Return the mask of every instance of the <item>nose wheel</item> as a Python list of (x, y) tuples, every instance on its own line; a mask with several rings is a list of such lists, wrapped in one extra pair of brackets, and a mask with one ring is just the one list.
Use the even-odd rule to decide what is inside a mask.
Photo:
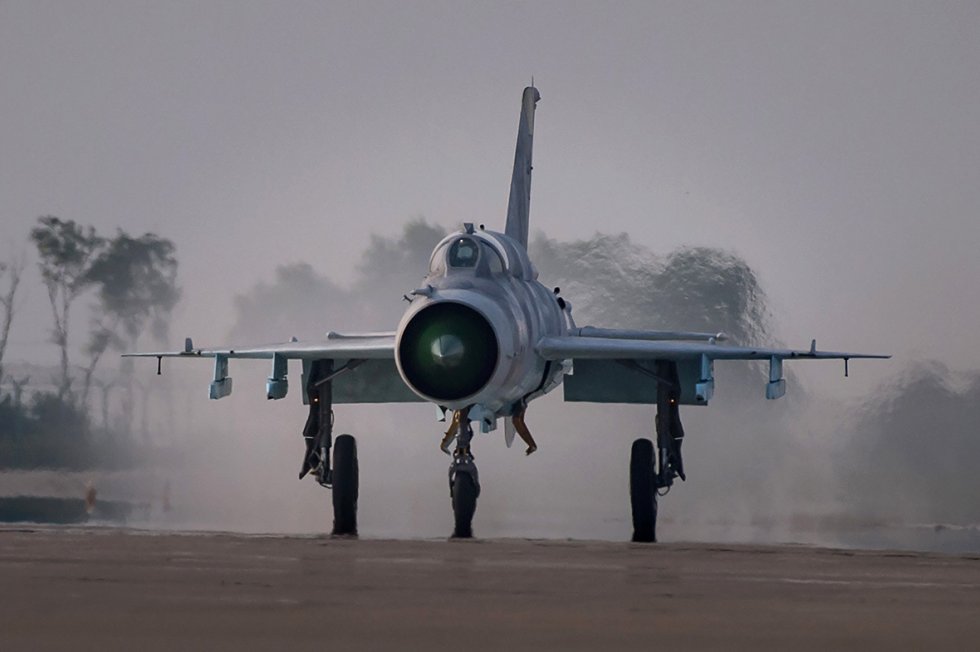
[(454, 518), (454, 530), (451, 538), (473, 538), (472, 523), (476, 508), (476, 503), (479, 492), (479, 487), (473, 473), (465, 472), (458, 472), (453, 475), (451, 487), (451, 495)]

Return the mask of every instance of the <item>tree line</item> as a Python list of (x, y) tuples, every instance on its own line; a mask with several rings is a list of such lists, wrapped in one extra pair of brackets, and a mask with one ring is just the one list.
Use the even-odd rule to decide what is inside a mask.
[[(25, 403), (24, 389), (32, 379), (8, 375), (4, 364), (11, 328), (17, 314), (17, 299), (27, 261), (22, 255), (0, 263), (0, 312), (0, 389), (0, 435), (0, 466), (88, 466), (100, 461), (92, 443), (91, 392), (97, 384), (102, 392), (102, 430), (109, 435), (108, 397), (113, 388), (122, 391), (123, 430), (128, 431), (132, 425), (133, 407), (131, 365), (122, 364), (111, 380), (100, 379), (96, 372), (108, 351), (133, 348), (144, 333), (161, 342), (166, 338), (169, 316), (181, 296), (177, 281), (178, 264), (175, 246), (171, 240), (148, 232), (136, 237), (119, 228), (112, 236), (101, 235), (92, 227), (51, 215), (39, 217), (28, 238), (35, 251), (39, 270), (51, 310), (52, 323), (49, 340), (58, 348), (59, 360), (55, 377), (50, 379), (54, 390), (35, 391)], [(79, 329), (73, 319), (77, 303), (84, 298), (93, 299), (87, 328)], [(83, 330), (82, 361), (74, 361), (72, 344)]]

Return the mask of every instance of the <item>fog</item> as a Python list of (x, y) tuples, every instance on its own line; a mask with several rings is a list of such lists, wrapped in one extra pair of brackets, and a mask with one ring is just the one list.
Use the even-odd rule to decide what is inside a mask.
[[(542, 95), (537, 114), (530, 227), (555, 243), (591, 242), (595, 234), (630, 245), (645, 279), (676, 288), (702, 275), (670, 277), (699, 247), (740, 262), (762, 292), (746, 334), (795, 346), (891, 353), (892, 361), (853, 363), (847, 380), (838, 363), (794, 364), (787, 398), (768, 403), (752, 368), (719, 364), (718, 398), (709, 408), (684, 411), (688, 481), (662, 500), (663, 536), (725, 539), (802, 537), (824, 528), (798, 516), (935, 523), (977, 523), (965, 460), (974, 459), (973, 384), (980, 356), (969, 344), (980, 317), (980, 220), (980, 126), (974, 113), (980, 98), (980, 7), (960, 2), (767, 3), (728, 2), (452, 4), (434, 3), (85, 2), (0, 2), (0, 259), (28, 258), (4, 364), (54, 365), (58, 351), (49, 341), (50, 311), (26, 237), (39, 215), (54, 215), (94, 226), (101, 232), (157, 233), (175, 243), (182, 297), (169, 325), (175, 349), (190, 335), (202, 346), (253, 335), (263, 340), (316, 336), (329, 329), (390, 329), (415, 278), (387, 287), (371, 248), (400, 237), (406, 220), (420, 215), (444, 229), (469, 221), (500, 228), (505, 214), (521, 91), (533, 75)], [(264, 401), (265, 364), (237, 363), (233, 397), (207, 402), (208, 364), (168, 365), (159, 380), (147, 364), (138, 379), (169, 401), (152, 400), (153, 437), (179, 451), (163, 465), (181, 469), (169, 518), (176, 525), (254, 530), (322, 531), (329, 518), (329, 493), (297, 480), (304, 416), (295, 391), (283, 402)], [(629, 526), (625, 472), (630, 440), (651, 431), (650, 409), (561, 404), (559, 392), (534, 404), (528, 418), (541, 450), (530, 458), (502, 446), (500, 433), (480, 437), (476, 450), (484, 489), (475, 525), (478, 534), (626, 537)], [(450, 529), (446, 469), (430, 407), (338, 407), (339, 429), (359, 435), (362, 468), (361, 529), (371, 535), (441, 536)], [(652, 326), (702, 328), (735, 307), (679, 292), (637, 297)], [(602, 302), (601, 283), (566, 282), (567, 269), (542, 267), (542, 282), (561, 286), (585, 323), (624, 315)], [(795, 534), (768, 527), (768, 521), (797, 524)], [(85, 297), (74, 323), (88, 323)], [(613, 260), (592, 262), (600, 278)], [(276, 293), (284, 277), (297, 295)]]

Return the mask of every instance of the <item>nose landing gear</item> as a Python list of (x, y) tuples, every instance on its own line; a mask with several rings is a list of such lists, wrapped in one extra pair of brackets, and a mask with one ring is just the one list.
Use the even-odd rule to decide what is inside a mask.
[(472, 523), (480, 490), (478, 471), (471, 450), (471, 444), (473, 433), (468, 419), (469, 407), (456, 412), (449, 430), (444, 438), (440, 447), (444, 452), (448, 452), (448, 447), (454, 436), (457, 443), (452, 454), (453, 460), (449, 469), (449, 485), (454, 517), (454, 530), (451, 538), (473, 538)]

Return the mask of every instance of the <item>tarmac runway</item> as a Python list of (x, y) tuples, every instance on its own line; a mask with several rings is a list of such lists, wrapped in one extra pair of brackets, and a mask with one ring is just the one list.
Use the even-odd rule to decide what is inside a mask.
[(980, 555), (839, 550), (789, 546), (746, 546), (674, 543), (649, 545), (607, 542), (530, 540), (379, 540), (154, 532), (108, 528), (21, 527), (0, 527), (0, 650), (206, 649), (431, 650), (779, 649), (976, 649), (980, 644)]

